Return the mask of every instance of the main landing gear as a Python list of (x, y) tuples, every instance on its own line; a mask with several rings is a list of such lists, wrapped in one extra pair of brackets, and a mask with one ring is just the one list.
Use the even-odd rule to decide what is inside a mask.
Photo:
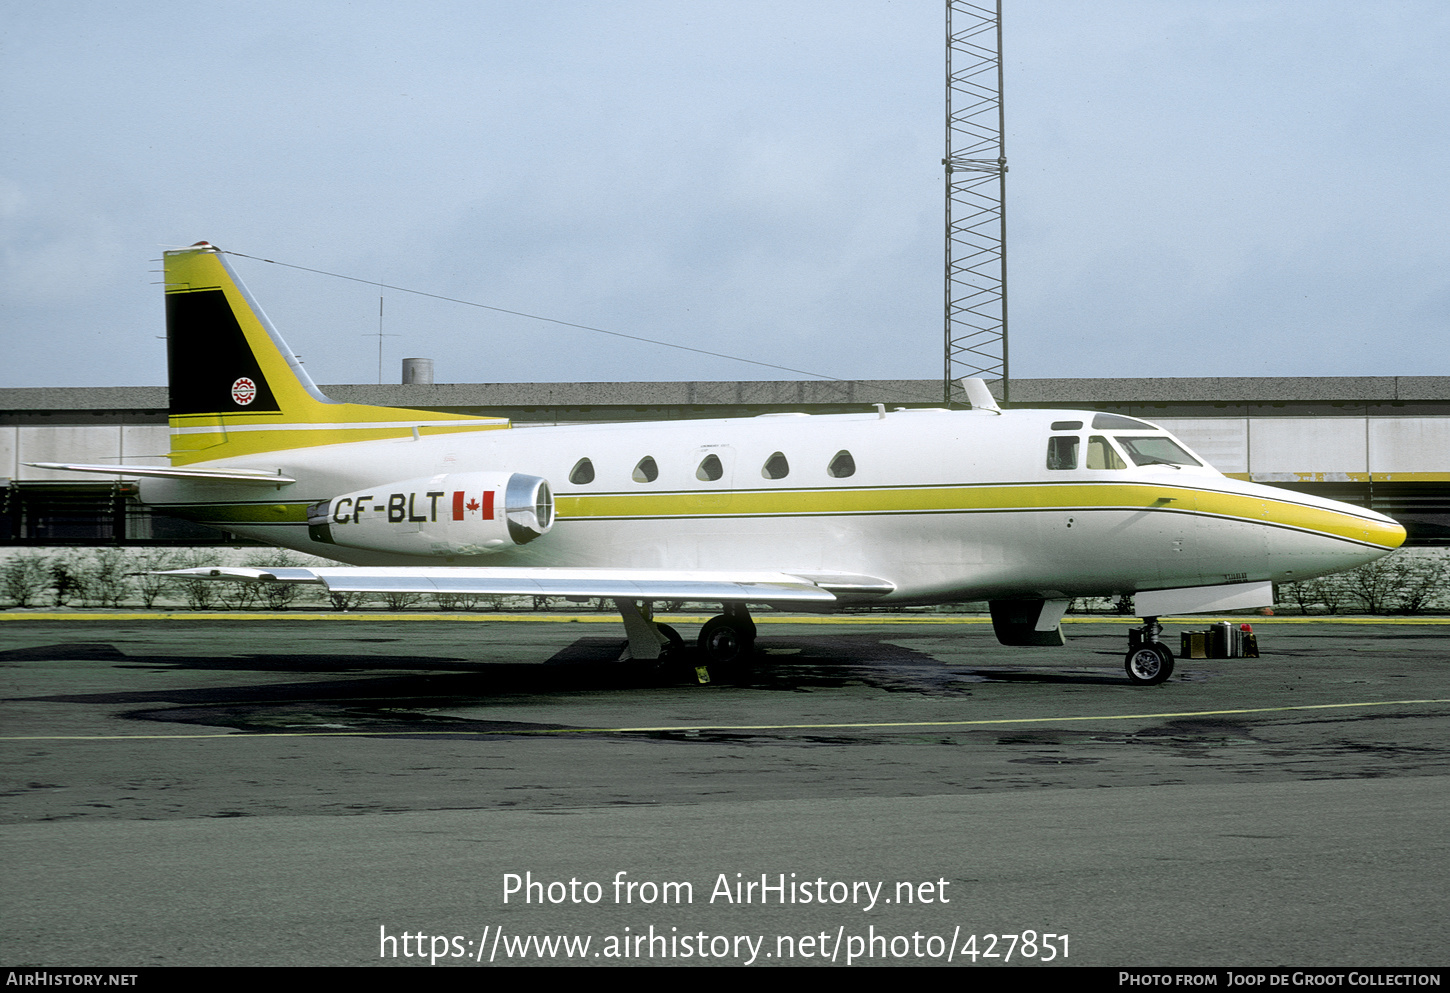
[(756, 627), (746, 605), (742, 603), (725, 603), (724, 613), (709, 620), (701, 629), (697, 643), (699, 652), (706, 664), (724, 666), (737, 664), (749, 658), (753, 653), (756, 634)]
[(671, 626), (653, 619), (653, 602), (616, 599), (615, 604), (622, 617), (628, 640), (620, 661), (632, 659), (657, 665), (674, 665), (682, 662), (688, 667), (693, 667), (696, 680), (702, 684), (710, 682), (708, 667), (726, 668), (742, 663), (753, 654), (756, 628), (746, 605), (739, 603), (724, 604), (724, 613), (709, 620), (699, 632), (697, 658), (689, 658), (683, 637)]
[(653, 602), (615, 599), (614, 603), (619, 611), (625, 627), (628, 641), (620, 660), (656, 661), (681, 655), (684, 645), (683, 637), (671, 626), (653, 621)]
[(1140, 685), (1155, 685), (1163, 682), (1171, 676), (1174, 666), (1174, 656), (1167, 646), (1158, 639), (1162, 629), (1156, 617), (1144, 617), (1142, 627), (1129, 630), (1129, 648), (1125, 661), (1125, 668), (1130, 682)]

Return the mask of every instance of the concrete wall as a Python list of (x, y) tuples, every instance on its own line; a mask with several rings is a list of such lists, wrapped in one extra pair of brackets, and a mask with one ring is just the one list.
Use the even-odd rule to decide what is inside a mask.
[(1229, 417), (1225, 418), (1159, 418), (1155, 422), (1174, 433), (1217, 468), (1226, 473), (1245, 474), (1264, 481), (1404, 481), (1450, 479), (1450, 417)]
[[(51, 480), (71, 482), (86, 481), (86, 477), (73, 473), (62, 473), (30, 468), (25, 462), (49, 462), (169, 464), (165, 458), (170, 446), (168, 428), (164, 425), (61, 425), (0, 425), (0, 477), (26, 481)], [(97, 482), (112, 478), (92, 475), (88, 481)]]
[[(1153, 421), (1172, 432), (1220, 471), (1274, 481), (1365, 480), (1372, 473), (1375, 480), (1450, 479), (1450, 417), (1215, 417), (1163, 418)], [(165, 425), (60, 425), (0, 425), (0, 479), (78, 481), (79, 476), (29, 468), (22, 463), (40, 461), (164, 464), (170, 441)]]

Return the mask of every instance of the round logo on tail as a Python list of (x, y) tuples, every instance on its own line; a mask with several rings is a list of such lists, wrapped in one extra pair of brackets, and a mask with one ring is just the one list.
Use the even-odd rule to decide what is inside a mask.
[(255, 384), (250, 378), (242, 377), (235, 380), (231, 387), (231, 396), (236, 404), (243, 406), (249, 405), (255, 399), (257, 391)]

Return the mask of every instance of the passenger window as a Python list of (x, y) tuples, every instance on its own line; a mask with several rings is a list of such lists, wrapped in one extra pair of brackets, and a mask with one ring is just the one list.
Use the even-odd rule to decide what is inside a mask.
[(696, 473), (697, 479), (704, 481), (717, 481), (723, 477), (723, 466), (719, 457), (714, 454), (709, 454), (701, 461)]
[(774, 452), (762, 467), (762, 475), (769, 479), (778, 479), (786, 477), (789, 472), (789, 466), (787, 458), (780, 452)]
[(659, 472), (657, 464), (653, 457), (645, 456), (635, 467), (632, 474), (634, 481), (641, 483), (653, 482), (658, 478)]
[(570, 482), (577, 485), (584, 485), (593, 482), (595, 478), (595, 472), (590, 459), (586, 457), (579, 460), (574, 467), (569, 475)]
[(1049, 438), (1047, 451), (1046, 466), (1049, 470), (1070, 470), (1077, 468), (1079, 437), (1075, 436), (1058, 436)]
[(828, 467), (828, 474), (835, 478), (845, 478), (854, 475), (856, 467), (853, 457), (849, 451), (843, 450), (835, 455)]
[(1126, 469), (1127, 465), (1103, 436), (1092, 436), (1087, 447), (1086, 468), (1091, 469), (1107, 469), (1111, 470)]

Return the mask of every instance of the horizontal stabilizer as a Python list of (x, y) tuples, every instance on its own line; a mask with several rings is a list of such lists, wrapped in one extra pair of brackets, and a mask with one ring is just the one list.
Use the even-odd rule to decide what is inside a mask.
[(23, 463), (28, 466), (48, 470), (146, 477), (260, 485), (276, 485), (294, 483), (295, 478), (264, 470), (234, 469), (198, 469), (151, 466), (51, 463)]
[(837, 599), (833, 593), (797, 576), (779, 573), (740, 573), (684, 571), (545, 568), (389, 567), (366, 568), (340, 567), (271, 569), (206, 567), (166, 571), (157, 574), (177, 578), (320, 583), (332, 592), (519, 595), (640, 600), (699, 600), (715, 602), (798, 602), (831, 603)]

